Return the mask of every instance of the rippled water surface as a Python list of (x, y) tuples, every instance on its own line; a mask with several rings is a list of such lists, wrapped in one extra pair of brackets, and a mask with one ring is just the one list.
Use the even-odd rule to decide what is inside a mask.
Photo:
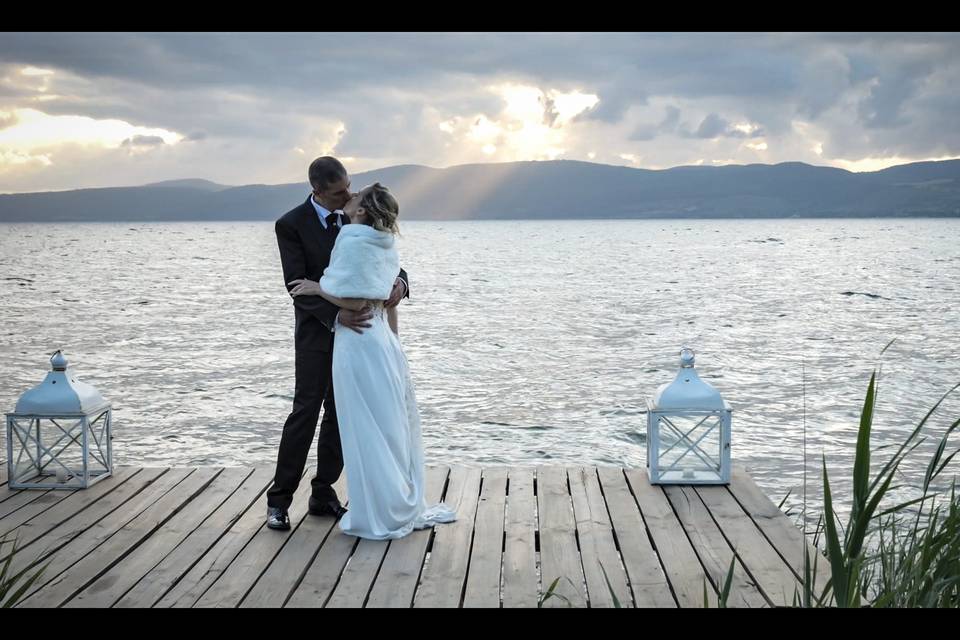
[[(897, 220), (408, 222), (402, 226), (401, 261), (411, 276), (412, 298), (400, 307), (401, 338), (411, 363), (423, 420), (428, 461), (437, 463), (613, 465), (644, 466), (644, 399), (673, 377), (681, 344), (695, 348), (700, 375), (715, 385), (734, 408), (733, 456), (775, 501), (791, 491), (787, 504), (796, 506), (805, 470), (816, 485), (823, 452), (842, 492), (851, 467), (858, 417), (871, 370), (886, 342), (898, 339), (885, 355), (874, 444), (897, 443), (960, 376), (960, 220)], [(272, 223), (224, 223), (0, 225), (0, 406), (11, 412), (18, 395), (44, 378), (50, 352), (63, 347), (77, 377), (97, 387), (113, 403), (116, 463), (143, 465), (272, 465), (293, 392), (293, 311), (283, 283)], [(960, 402), (951, 397), (931, 424), (932, 435), (960, 414)], [(905, 469), (911, 478), (921, 476), (931, 447), (925, 447)], [(807, 456), (804, 463), (804, 408)]]

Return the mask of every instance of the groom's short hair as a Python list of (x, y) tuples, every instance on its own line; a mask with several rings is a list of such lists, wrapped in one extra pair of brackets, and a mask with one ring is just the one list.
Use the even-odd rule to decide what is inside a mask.
[(336, 158), (328, 156), (324, 156), (316, 159), (312, 162), (309, 168), (308, 173), (309, 182), (315, 191), (324, 191), (333, 183), (347, 177), (347, 172), (345, 168)]

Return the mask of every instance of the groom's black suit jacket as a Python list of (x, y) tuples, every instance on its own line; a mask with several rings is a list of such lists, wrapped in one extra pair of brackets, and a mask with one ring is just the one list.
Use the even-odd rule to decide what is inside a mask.
[[(328, 265), (339, 229), (335, 224), (323, 227), (309, 196), (305, 202), (285, 214), (276, 221), (275, 229), (278, 242), (285, 284), (297, 279), (319, 280)], [(300, 351), (330, 351), (333, 341), (333, 326), (339, 308), (320, 296), (299, 296), (294, 299), (295, 315), (295, 350)], [(406, 272), (401, 269), (399, 275), (407, 285), (405, 297), (409, 297), (409, 283)], [(342, 223), (348, 224), (349, 220), (346, 215), (341, 215)], [(287, 285), (288, 292), (294, 286)]]

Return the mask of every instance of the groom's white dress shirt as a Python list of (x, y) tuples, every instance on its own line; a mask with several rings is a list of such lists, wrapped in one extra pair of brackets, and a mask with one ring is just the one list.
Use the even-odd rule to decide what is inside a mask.
[(342, 216), (345, 215), (342, 210), (337, 210), (332, 212), (317, 203), (311, 194), (310, 201), (317, 213), (322, 226), (327, 229), (328, 225), (327, 218), (331, 213), (337, 213), (336, 224), (339, 227), (343, 227)]
[[(322, 226), (327, 230), (328, 227), (327, 217), (332, 213), (337, 213), (336, 224), (339, 228), (343, 226), (342, 217), (344, 214), (342, 210), (337, 210), (332, 212), (317, 203), (312, 195), (310, 197), (310, 201), (316, 211)], [(336, 323), (339, 317), (339, 310), (335, 318), (331, 332), (335, 332)]]

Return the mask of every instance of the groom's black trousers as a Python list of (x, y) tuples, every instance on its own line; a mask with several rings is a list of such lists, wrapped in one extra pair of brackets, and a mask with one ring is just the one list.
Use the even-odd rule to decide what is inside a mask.
[(331, 485), (339, 478), (343, 468), (343, 458), (332, 383), (332, 348), (328, 351), (297, 351), (295, 358), (295, 390), (293, 408), (284, 425), (279, 449), (274, 482), (267, 494), (268, 506), (288, 509), (301, 479), (322, 406), (323, 414), (317, 446), (317, 468), (315, 477), (311, 480), (313, 497), (323, 504), (337, 497)]

